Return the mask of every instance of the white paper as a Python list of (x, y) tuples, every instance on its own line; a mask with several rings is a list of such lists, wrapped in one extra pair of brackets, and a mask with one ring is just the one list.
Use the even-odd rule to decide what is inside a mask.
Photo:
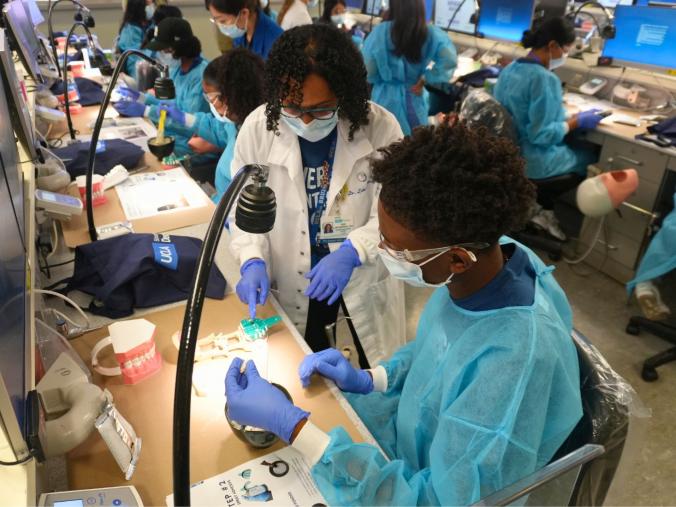
[[(324, 506), (328, 504), (315, 485), (310, 472), (310, 468), (302, 455), (290, 446), (252, 460), (226, 472), (192, 485), (190, 493), (192, 505), (201, 505), (213, 507), (233, 507), (238, 506), (275, 505), (313, 507)], [(173, 507), (173, 494), (166, 496), (167, 506)]]
[(187, 208), (204, 207), (207, 203), (206, 196), (194, 180), (187, 176), (181, 168), (177, 168), (163, 171), (146, 173), (133, 175), (115, 187), (127, 220), (133, 220), (171, 213)]

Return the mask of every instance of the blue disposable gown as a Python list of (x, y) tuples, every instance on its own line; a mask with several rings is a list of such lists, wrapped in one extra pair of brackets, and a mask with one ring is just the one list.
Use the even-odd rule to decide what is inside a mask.
[(542, 179), (573, 172), (585, 175), (587, 165), (595, 161), (594, 155), (588, 150), (573, 150), (563, 141), (568, 131), (565, 125), (566, 115), (563, 105), (562, 86), (559, 78), (536, 61), (521, 59), (510, 64), (501, 72), (494, 90), (495, 97), (509, 112), (514, 120), (518, 135), (522, 155), (525, 159), (527, 176), (531, 179)]
[(661, 227), (652, 239), (640, 263), (635, 278), (626, 284), (630, 295), (637, 283), (649, 281), (664, 275), (676, 268), (676, 194), (674, 194), (674, 208), (663, 220)]
[(423, 77), (429, 83), (445, 83), (450, 80), (455, 70), (457, 61), (456, 50), (448, 35), (436, 26), (429, 25), (427, 38), (422, 49), (420, 62), (413, 63), (401, 56), (396, 56), (391, 36), (392, 22), (383, 22), (374, 28), (370, 35), (366, 38), (362, 51), (368, 75), (368, 81), (373, 84), (372, 100), (392, 112), (398, 120), (405, 135), (409, 135), (413, 127), (428, 124), (429, 99), (425, 90), (420, 97), (410, 92), (410, 88)]
[(400, 349), (384, 366), (388, 377), (387, 392), (348, 396), (349, 400), (391, 461), (387, 461), (374, 446), (353, 443), (342, 428), (333, 429), (327, 449), (311, 472), (329, 505), (467, 505), (533, 472), (548, 463), (576, 425), (582, 414), (578, 360), (575, 347), (570, 337), (570, 307), (549, 269), (529, 251), (530, 262), (536, 274), (534, 302), (531, 306), (506, 307), (495, 310), (467, 311), (454, 304), (445, 287), (435, 290), (420, 319), (416, 339)]
[[(144, 30), (141, 26), (130, 23), (126, 23), (123, 27), (119, 34), (117, 47), (121, 53), (130, 49), (140, 50), (143, 40), (144, 34)], [(125, 63), (125, 73), (135, 79), (136, 79), (136, 65), (139, 60), (139, 56), (130, 56)]]
[[(210, 112), (209, 106), (203, 94), (202, 85), (202, 77), (204, 70), (208, 64), (208, 61), (200, 57), (187, 72), (183, 72), (179, 66), (170, 69), (170, 76), (174, 83), (176, 94), (176, 98), (170, 101), (161, 101), (152, 95), (146, 94), (145, 99), (146, 104), (156, 106), (163, 102), (174, 104), (177, 108), (186, 113)], [(193, 162), (199, 164), (215, 158), (215, 155), (205, 155), (196, 156), (193, 151), (189, 148), (188, 143), (193, 134), (192, 130), (168, 119), (165, 128), (166, 134), (175, 137), (176, 142), (174, 152), (178, 156), (191, 155)], [(156, 123), (159, 121), (159, 107), (152, 107), (149, 116), (152, 121)]]
[(263, 12), (262, 10), (258, 9), (258, 14), (257, 21), (253, 36), (250, 45), (246, 39), (246, 34), (233, 40), (233, 46), (246, 48), (257, 54), (262, 58), (266, 60), (274, 42), (283, 32), (280, 26)]

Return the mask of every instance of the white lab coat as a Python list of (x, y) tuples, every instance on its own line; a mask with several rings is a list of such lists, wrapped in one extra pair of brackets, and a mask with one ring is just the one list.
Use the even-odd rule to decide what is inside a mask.
[(312, 20), (307, 5), (300, 0), (296, 0), (287, 11), (280, 25), (283, 30), (288, 30), (297, 26), (312, 24)]
[[(403, 283), (390, 276), (378, 255), (379, 234), (377, 212), (379, 186), (372, 180), (369, 159), (378, 155), (376, 150), (404, 137), (395, 116), (372, 102), (368, 125), (355, 132), (353, 141), (348, 141), (349, 121), (341, 119), (338, 125), (338, 139), (332, 175), (327, 198), (327, 212), (335, 212), (337, 208), (336, 196), (346, 184), (349, 194), (340, 205), (340, 214), (353, 220), (354, 227), (348, 237), (359, 254), (362, 265), (353, 271), (351, 279), (343, 293), (344, 300), (370, 363), (374, 365), (385, 359), (406, 342), (405, 332), (406, 322)], [(303, 294), (310, 282), (303, 276), (311, 270), (308, 210), (301, 154), (297, 136), (280, 118), (278, 136), (266, 129), (265, 104), (248, 115), (238, 135), (231, 169), (233, 177), (245, 164), (264, 164), (270, 166), (268, 184), (276, 193), (277, 211), (275, 226), (272, 231), (264, 235), (249, 234), (238, 229), (231, 216), (231, 249), (240, 266), (253, 257), (265, 259), (273, 288), (280, 291), (275, 295), (302, 336), (305, 331), (309, 299)], [(335, 242), (329, 247), (333, 251), (341, 245)]]

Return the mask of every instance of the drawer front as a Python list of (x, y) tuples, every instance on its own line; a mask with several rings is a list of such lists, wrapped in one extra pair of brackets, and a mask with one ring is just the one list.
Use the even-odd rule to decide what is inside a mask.
[(602, 150), (599, 165), (605, 170), (613, 170), (631, 168), (635, 168), (638, 172), (641, 181), (648, 181), (659, 185), (662, 179), (669, 158), (664, 154), (648, 148), (635, 144), (617, 139), (606, 138)]
[(649, 216), (626, 207), (622, 206), (620, 208), (621, 216), (615, 211), (606, 216), (606, 226), (610, 233), (615, 233), (623, 235), (631, 239), (636, 241), (640, 244), (646, 236), (651, 220)]
[[(606, 255), (606, 243), (609, 247), (607, 254), (608, 259), (612, 260), (624, 266), (629, 270), (634, 270), (642, 243), (642, 239), (635, 239), (629, 236), (623, 234), (606, 224), (607, 234), (601, 233), (593, 251), (602, 257)], [(591, 224), (582, 232), (581, 239), (581, 243), (587, 248), (593, 238), (597, 225)]]

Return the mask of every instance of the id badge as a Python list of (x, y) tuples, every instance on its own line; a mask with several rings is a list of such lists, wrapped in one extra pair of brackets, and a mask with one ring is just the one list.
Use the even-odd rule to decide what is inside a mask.
[(353, 228), (353, 223), (351, 219), (338, 215), (330, 215), (321, 217), (320, 224), (320, 230), (318, 234), (318, 240), (320, 244), (325, 244), (343, 242), (347, 237)]

